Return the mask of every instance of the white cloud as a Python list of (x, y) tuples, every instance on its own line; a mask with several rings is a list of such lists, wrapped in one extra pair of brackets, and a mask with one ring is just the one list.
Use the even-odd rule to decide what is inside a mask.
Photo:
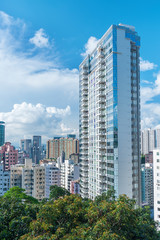
[(153, 85), (153, 83), (147, 80), (142, 80), (142, 83), (149, 84), (149, 85)]
[[(4, 121), (8, 122), (6, 126), (7, 136), (7, 140), (11, 141), (14, 139), (18, 140), (21, 135), (33, 134), (37, 131), (41, 131), (43, 135), (52, 133), (54, 135), (59, 134), (64, 134), (64, 127), (72, 130), (78, 128), (78, 69), (70, 69), (62, 67), (56, 52), (53, 52), (52, 45), (44, 51), (41, 47), (34, 49), (28, 44), (28, 32), (26, 35), (27, 27), (23, 21), (11, 17), (5, 13), (0, 12), (0, 33), (0, 78), (1, 94), (0, 109), (1, 109), (0, 118), (5, 117)], [(51, 122), (51, 125), (55, 123), (59, 125), (51, 128), (56, 130), (50, 132), (47, 128), (45, 124), (42, 120), (43, 116), (42, 112), (45, 112), (44, 116), (49, 127), (49, 118)], [(61, 118), (65, 115), (65, 121), (62, 126), (57, 119)], [(72, 116), (69, 114), (66, 115), (66, 111), (70, 112), (70, 108), (67, 105), (73, 109)], [(43, 123), (42, 125), (36, 124), (34, 123), (40, 119)], [(48, 116), (54, 116), (52, 124), (52, 119)], [(25, 101), (27, 105), (20, 104)], [(35, 104), (38, 102), (43, 103), (39, 105)], [(46, 45), (46, 41), (40, 43)], [(13, 110), (9, 111), (13, 106), (15, 103)], [(21, 114), (23, 110), (25, 114)], [(30, 101), (31, 105), (27, 104)], [(25, 112), (25, 105), (27, 110)], [(34, 116), (34, 111), (36, 112)]]
[(152, 63), (147, 60), (142, 60), (144, 59), (140, 58), (140, 70), (142, 71), (146, 71), (155, 69), (157, 66), (156, 64)]
[(71, 114), (70, 105), (63, 109), (61, 109), (54, 107), (46, 107), (45, 105), (39, 104), (34, 105), (30, 103), (24, 102), (20, 104), (14, 104), (13, 109), (9, 112), (0, 112), (0, 119), (6, 122), (6, 140), (14, 143), (18, 143), (20, 139), (24, 138), (26, 136), (31, 138), (34, 135), (42, 135), (44, 143), (48, 138), (52, 138), (53, 136), (58, 135), (62, 136), (70, 133), (74, 133), (78, 131), (71, 127), (65, 126), (65, 118)]
[(49, 40), (47, 36), (44, 31), (44, 29), (40, 28), (42, 29), (40, 29), (37, 31), (36, 32), (34, 36), (34, 37), (29, 39), (30, 43), (34, 44), (35, 46), (40, 48), (49, 47)]
[(141, 112), (142, 124), (142, 128), (152, 128), (157, 126), (160, 122), (160, 103), (153, 98), (160, 96), (160, 71), (157, 75), (155, 82), (150, 86), (144, 87), (141, 88)]
[(85, 57), (89, 54), (92, 53), (92, 52), (96, 47), (99, 41), (98, 39), (92, 36), (88, 39), (88, 40), (86, 44), (85, 45), (85, 52), (81, 54), (84, 58)]

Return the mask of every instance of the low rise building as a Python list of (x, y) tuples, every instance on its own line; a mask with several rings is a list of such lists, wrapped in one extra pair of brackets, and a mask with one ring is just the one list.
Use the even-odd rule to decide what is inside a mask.
[(71, 181), (70, 189), (70, 193), (75, 194), (80, 194), (80, 183), (79, 185), (80, 181), (81, 180), (73, 180), (75, 181)]

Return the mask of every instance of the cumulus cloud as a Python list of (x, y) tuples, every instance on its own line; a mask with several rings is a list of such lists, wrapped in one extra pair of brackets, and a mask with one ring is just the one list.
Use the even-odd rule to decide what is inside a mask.
[(157, 75), (155, 82), (150, 86), (144, 87), (141, 88), (141, 110), (142, 124), (142, 128), (151, 128), (155, 127), (159, 124), (160, 120), (160, 103), (154, 99), (160, 95), (160, 71)]
[(28, 137), (30, 138), (34, 135), (41, 135), (44, 143), (47, 139), (57, 135), (61, 136), (65, 135), (69, 133), (77, 133), (76, 129), (66, 126), (65, 122), (65, 118), (71, 114), (71, 110), (70, 106), (66, 106), (66, 108), (62, 109), (54, 107), (47, 107), (39, 103), (35, 105), (28, 103), (24, 102), (20, 104), (14, 104), (12, 110), (8, 112), (0, 112), (0, 119), (6, 122), (6, 138), (13, 143), (18, 143), (21, 138)]
[[(78, 70), (65, 68), (62, 65), (56, 52), (52, 49), (52, 45), (44, 51), (41, 46), (46, 46), (50, 43), (43, 38), (48, 39), (43, 30), (40, 31), (36, 41), (37, 32), (35, 35), (33, 42), (39, 45), (39, 47), (33, 49), (29, 43), (29, 39), (27, 30), (28, 26), (21, 20), (12, 17), (3, 12), (0, 12), (0, 67), (0, 75), (1, 97), (0, 106), (1, 112), (0, 119), (5, 116), (5, 121), (8, 122), (6, 126), (7, 136), (6, 140), (17, 139), (19, 138), (17, 136), (28, 134), (26, 128), (33, 135), (35, 129), (44, 129), (44, 133), (47, 128), (44, 121), (44, 127), (41, 125), (35, 124), (27, 123), (22, 121), (32, 121), (23, 116), (26, 115), (31, 115), (33, 119), (37, 116), (38, 112), (41, 113), (40, 109), (46, 113), (44, 118), (49, 115), (54, 116), (56, 120), (64, 115), (65, 115), (66, 119), (63, 123), (65, 127), (71, 129), (73, 127), (78, 129)], [(66, 107), (68, 104), (73, 110), (72, 114), (77, 116), (74, 120), (74, 125), (72, 121), (73, 117), (65, 112)], [(53, 132), (52, 131), (54, 137), (57, 133), (62, 134), (64, 129), (58, 122), (58, 130)], [(27, 111), (26, 112), (22, 102), (31, 102), (31, 105), (26, 106)], [(21, 105), (15, 105), (12, 111), (10, 110), (16, 102)], [(31, 114), (35, 108), (36, 110), (36, 114)], [(17, 131), (12, 132), (15, 125)], [(21, 130), (19, 135), (17, 128)], [(37, 106), (37, 102), (41, 103), (41, 104)], [(25, 127), (29, 125), (29, 129)], [(24, 126), (24, 134), (22, 132)], [(38, 119), (41, 119), (40, 114)], [(24, 112), (22, 115), (22, 109)]]
[(140, 70), (142, 71), (146, 71), (155, 69), (157, 66), (156, 64), (152, 63), (147, 60), (142, 60), (144, 59), (140, 58)]
[(81, 54), (84, 58), (85, 57), (93, 51), (96, 47), (99, 41), (98, 39), (92, 36), (88, 39), (88, 40), (86, 44), (85, 45), (85, 52)]
[(35, 46), (40, 48), (49, 47), (49, 40), (45, 32), (44, 33), (44, 29), (40, 28), (42, 29), (40, 29), (37, 31), (36, 32), (34, 36), (34, 37), (29, 39), (30, 43), (34, 44)]

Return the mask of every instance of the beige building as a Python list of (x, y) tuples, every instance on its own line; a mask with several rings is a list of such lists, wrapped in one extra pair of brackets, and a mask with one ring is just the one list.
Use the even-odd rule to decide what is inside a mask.
[(18, 186), (24, 189), (25, 189), (26, 194), (32, 196), (40, 201), (45, 197), (45, 168), (46, 167), (33, 164), (32, 163), (32, 159), (25, 159), (25, 164), (19, 164), (11, 166), (11, 176), (10, 181), (11, 187)]
[(22, 188), (22, 172), (24, 165), (25, 164), (17, 164), (15, 165), (11, 165), (10, 170), (10, 186), (11, 188), (17, 186), (21, 188)]
[(69, 159), (70, 155), (74, 153), (79, 153), (79, 140), (74, 138), (68, 137), (64, 138), (58, 138), (52, 139), (47, 141), (46, 158), (50, 158), (50, 159), (54, 158), (55, 159), (61, 156), (63, 151), (64, 153), (65, 151), (65, 159)]

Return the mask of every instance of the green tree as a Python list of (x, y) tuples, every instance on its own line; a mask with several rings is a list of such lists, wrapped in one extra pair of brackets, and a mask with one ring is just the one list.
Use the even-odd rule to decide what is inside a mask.
[(104, 240), (160, 240), (160, 235), (156, 228), (157, 226), (155, 222), (151, 219), (149, 209), (135, 208), (135, 202), (124, 195), (121, 195), (116, 201), (114, 197), (114, 192), (110, 191), (108, 193), (98, 197), (94, 201), (82, 199), (80, 196), (72, 195), (59, 198), (53, 202), (48, 202), (42, 206), (37, 216), (37, 220), (32, 222), (30, 226), (30, 232), (20, 238), (24, 240), (41, 239), (49, 239), (56, 240), (60, 239), (65, 240), (97, 240), (95, 239)]
[(23, 189), (21, 189), (18, 187), (14, 187), (9, 190), (4, 196), (0, 198), (0, 239), (7, 240), (14, 240), (18, 239), (23, 235), (29, 232), (29, 226), (31, 222), (31, 221), (36, 219), (36, 215), (39, 210), (39, 205), (37, 200), (25, 194)]
[(69, 191), (68, 191), (64, 188), (60, 187), (56, 185), (52, 185), (54, 186), (50, 186), (50, 198), (48, 199), (52, 200), (56, 200), (60, 197), (64, 197), (66, 195), (70, 195)]

